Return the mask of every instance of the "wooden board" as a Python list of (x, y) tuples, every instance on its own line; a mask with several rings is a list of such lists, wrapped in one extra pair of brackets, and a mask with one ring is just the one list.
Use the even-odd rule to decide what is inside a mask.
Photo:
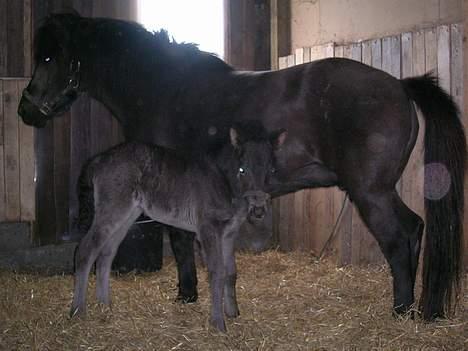
[(401, 45), (400, 36), (392, 36), (390, 37), (386, 37), (382, 39), (382, 69), (388, 73), (399, 79), (401, 78)]
[(18, 102), (17, 98), (18, 94), (18, 88), (16, 80), (3, 80), (3, 98), (4, 120), (4, 156), (5, 178), (5, 221), (14, 221), (20, 218), (20, 188), (19, 141), (19, 137), (18, 118), (16, 112)]
[(440, 86), (444, 88), (449, 95), (451, 91), (451, 87), (450, 60), (450, 28), (448, 25), (438, 26), (437, 33), (437, 69), (439, 80)]
[(451, 80), (451, 94), (457, 104), (458, 107), (461, 111), (463, 107), (463, 75), (459, 73), (463, 71), (463, 29), (461, 24), (455, 24), (450, 26), (451, 32), (450, 38), (451, 50), (450, 64)]
[(6, 212), (5, 203), (5, 182), (4, 161), (4, 135), (3, 131), (4, 121), (3, 98), (3, 80), (0, 80), (0, 222), (5, 221), (5, 210)]
[[(19, 119), (18, 115), (19, 125), (19, 134), (20, 178), (20, 220), (29, 222), (35, 220), (35, 202), (36, 198), (35, 193), (36, 189), (35, 184), (35, 152), (34, 148), (35, 132), (33, 127), (28, 126)], [(18, 90), (17, 102), (20, 100), (22, 90), (28, 85), (28, 80), (17, 80)]]

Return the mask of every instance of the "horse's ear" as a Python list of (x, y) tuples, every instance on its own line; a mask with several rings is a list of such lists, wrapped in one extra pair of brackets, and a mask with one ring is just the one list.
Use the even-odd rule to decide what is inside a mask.
[(233, 147), (237, 148), (239, 147), (239, 135), (236, 129), (232, 127), (230, 129), (230, 140)]
[(271, 142), (273, 146), (275, 149), (279, 149), (284, 143), (286, 139), (288, 133), (287, 133), (286, 129), (283, 128), (279, 130), (274, 132), (273, 132), (270, 138), (271, 138)]

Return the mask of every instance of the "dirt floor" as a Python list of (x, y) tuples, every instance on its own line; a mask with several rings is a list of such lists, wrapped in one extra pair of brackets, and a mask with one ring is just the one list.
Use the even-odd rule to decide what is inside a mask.
[(167, 259), (161, 272), (141, 275), (130, 274), (112, 278), (113, 309), (105, 308), (94, 303), (94, 279), (91, 283), (88, 315), (86, 319), (68, 319), (68, 312), (72, 296), (72, 277), (0, 272), (0, 350), (233, 350), (468, 350), (468, 288), (464, 290), (463, 300), (456, 318), (429, 324), (408, 318), (394, 319), (391, 315), (391, 280), (386, 267), (338, 268), (330, 261), (317, 262), (309, 255), (296, 253), (289, 254), (270, 251), (260, 255), (238, 254), (238, 297), (241, 314), (239, 318), (227, 321), (228, 334), (221, 334), (208, 327), (209, 297), (206, 271), (199, 266), (199, 301), (194, 304), (184, 305), (173, 302), (176, 295), (176, 271), (173, 259)]

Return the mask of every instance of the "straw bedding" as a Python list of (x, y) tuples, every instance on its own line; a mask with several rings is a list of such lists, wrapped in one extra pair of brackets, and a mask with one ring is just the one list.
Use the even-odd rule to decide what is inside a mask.
[(316, 262), (312, 256), (302, 253), (285, 254), (273, 250), (258, 255), (240, 253), (237, 257), (239, 275), (237, 289), (241, 316), (234, 320), (227, 320), (228, 334), (221, 334), (208, 327), (209, 297), (206, 271), (199, 266), (199, 302), (186, 305), (173, 302), (176, 295), (176, 270), (174, 261), (168, 258), (162, 271), (140, 275), (129, 274), (111, 278), (113, 309), (94, 304), (94, 277), (90, 283), (88, 314), (85, 319), (68, 319), (68, 312), (72, 295), (72, 277), (0, 272), (0, 350), (7, 350), (407, 350), (468, 350), (468, 289), (464, 288), (464, 294), (458, 314), (452, 319), (429, 324), (408, 318), (394, 319), (391, 315), (391, 279), (386, 267), (375, 266), (364, 268), (351, 267), (339, 268), (331, 261)]

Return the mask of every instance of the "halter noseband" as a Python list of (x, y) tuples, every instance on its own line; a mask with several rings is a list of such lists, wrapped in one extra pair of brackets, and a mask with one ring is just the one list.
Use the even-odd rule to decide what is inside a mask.
[(72, 60), (70, 63), (68, 82), (64, 89), (53, 99), (50, 101), (41, 101), (37, 98), (33, 96), (25, 89), (23, 92), (22, 96), (31, 103), (38, 108), (41, 113), (46, 117), (48, 117), (52, 114), (59, 103), (72, 92), (77, 93), (80, 85), (80, 68), (81, 64), (79, 60)]

